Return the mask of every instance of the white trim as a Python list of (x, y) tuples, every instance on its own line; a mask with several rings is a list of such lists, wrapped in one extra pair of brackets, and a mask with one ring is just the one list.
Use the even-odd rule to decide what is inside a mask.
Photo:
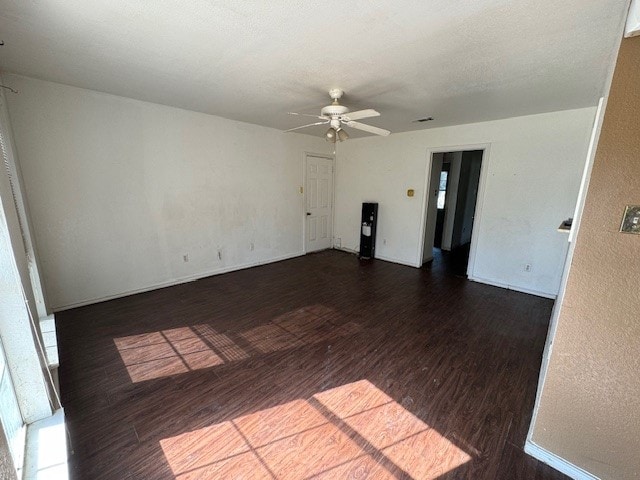
[[(399, 259), (392, 257), (383, 256), (376, 254), (374, 257), (375, 260), (379, 260), (391, 263), (403, 265), (404, 266), (415, 267), (415, 265), (410, 261)], [(346, 247), (334, 247), (335, 250), (341, 251), (352, 254), (359, 255), (359, 251), (355, 249), (351, 249)]]
[(568, 461), (541, 447), (528, 439), (525, 444), (524, 449), (525, 453), (548, 465), (562, 473), (576, 480), (600, 480), (600, 478), (584, 470)]
[(589, 186), (595, 155), (604, 117), (604, 112), (606, 108), (606, 100), (603, 96), (598, 103), (596, 114), (594, 120), (594, 124), (593, 128), (586, 160), (573, 218), (571, 229), (570, 229), (568, 241), (573, 243), (576, 237), (585, 203), (587, 191)]
[(420, 236), (418, 240), (418, 251), (416, 257), (416, 261), (411, 265), (419, 269), (423, 264), (424, 239), (426, 226), (426, 218), (430, 188), (431, 188), (430, 181), (434, 153), (441, 153), (479, 150), (483, 151), (480, 175), (477, 196), (476, 207), (472, 229), (471, 241), (467, 271), (467, 276), (472, 277), (474, 272), (479, 229), (481, 224), (485, 194), (485, 189), (490, 153), (491, 143), (484, 143), (480, 144), (473, 144), (437, 147), (427, 149), (427, 163), (424, 186), (425, 186), (421, 210), (421, 217)]
[(335, 250), (341, 251), (352, 254), (358, 255), (359, 253), (359, 251), (355, 249), (351, 249), (346, 247), (340, 246), (342, 247), (334, 247)]
[[(415, 267), (415, 266), (412, 261), (403, 260), (392, 257), (383, 256), (376, 253), (374, 258), (380, 260), (393, 263), (407, 266), (411, 267)], [(420, 267), (422, 266), (421, 264)]]
[(332, 177), (331, 212), (331, 218), (330, 222), (331, 230), (331, 241), (328, 249), (334, 248), (335, 214), (335, 174), (337, 161), (335, 155), (327, 154), (320, 154), (304, 150), (303, 155), (302, 169), (303, 167), (303, 196), (302, 209), (303, 225), (302, 229), (303, 233), (302, 241), (303, 245), (302, 246), (303, 254), (309, 253), (306, 247), (306, 227), (307, 223), (306, 218), (306, 212), (307, 186), (306, 182), (307, 176), (307, 161), (308, 157), (323, 158), (332, 161), (331, 173)]
[(276, 257), (265, 260), (236, 265), (212, 270), (204, 272), (177, 278), (163, 282), (158, 283), (142, 288), (129, 290), (116, 294), (93, 298), (82, 301), (53, 307), (54, 313), (70, 309), (84, 306), (146, 292), (162, 288), (173, 286), (198, 280), (204, 278), (212, 276), (231, 272), (282, 261), (298, 257), (305, 255), (304, 251)]
[(556, 299), (556, 294), (518, 286), (492, 280), (480, 277), (474, 276), (468, 276), (468, 279), (475, 282), (489, 285), (506, 289), (550, 299)]
[(337, 172), (338, 164), (337, 155), (334, 151), (334, 155), (330, 155), (333, 160), (332, 175), (333, 175), (332, 182), (332, 204), (331, 227), (332, 228), (331, 235), (331, 244), (330, 249), (333, 249), (335, 245), (335, 222), (336, 200), (336, 184)]

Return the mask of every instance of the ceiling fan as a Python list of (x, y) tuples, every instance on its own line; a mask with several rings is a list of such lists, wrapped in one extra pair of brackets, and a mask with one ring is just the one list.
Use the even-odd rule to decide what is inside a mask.
[(308, 114), (289, 112), (290, 115), (314, 117), (323, 120), (318, 122), (293, 128), (284, 132), (289, 132), (313, 126), (329, 124), (330, 127), (325, 134), (326, 140), (334, 143), (348, 139), (350, 135), (341, 127), (346, 126), (378, 135), (385, 136), (389, 135), (391, 132), (387, 130), (373, 126), (361, 123), (356, 121), (364, 118), (375, 117), (381, 114), (375, 110), (368, 109), (352, 112), (345, 106), (340, 104), (339, 100), (344, 93), (342, 89), (334, 88), (329, 91), (329, 95), (333, 100), (332, 104), (321, 108), (321, 115)]

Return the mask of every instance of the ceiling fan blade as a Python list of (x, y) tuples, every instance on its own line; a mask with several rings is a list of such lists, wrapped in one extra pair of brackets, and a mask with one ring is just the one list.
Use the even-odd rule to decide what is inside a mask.
[(373, 117), (380, 116), (380, 113), (375, 110), (371, 109), (367, 109), (354, 112), (349, 112), (341, 117), (346, 121), (350, 121)]
[(310, 124), (297, 127), (290, 129), (284, 131), (284, 133), (293, 131), (309, 127), (319, 125), (324, 125), (329, 123), (329, 121), (324, 121), (322, 122), (318, 122)]
[(361, 130), (378, 135), (384, 136), (388, 136), (391, 132), (388, 130), (369, 125), (353, 121), (344, 122), (347, 126)]
[(290, 112), (286, 112), (290, 115), (300, 116), (304, 116), (322, 119), (325, 120), (329, 120), (329, 118), (327, 117), (318, 115), (301, 113)]

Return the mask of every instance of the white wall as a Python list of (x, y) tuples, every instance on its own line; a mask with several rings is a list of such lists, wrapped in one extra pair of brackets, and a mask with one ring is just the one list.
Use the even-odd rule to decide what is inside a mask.
[[(299, 193), (303, 172), (303, 151), (326, 153), (331, 149), (324, 140), (306, 135), (286, 134), (276, 130), (217, 117), (18, 76), (5, 76), (5, 80), (21, 93), (9, 97), (9, 111), (50, 306), (58, 309), (249, 265), (297, 255), (303, 252), (303, 196)], [(183, 262), (183, 255), (189, 255), (189, 262)]]
[[(490, 143), (490, 150), (483, 160), (486, 181), (484, 198), (479, 198), (478, 208), (483, 210), (481, 221), (477, 229), (477, 254), (472, 267), (472, 277), (478, 280), (547, 296), (555, 296), (558, 291), (568, 239), (556, 231), (558, 224), (573, 213), (596, 107), (580, 109), (487, 122), (391, 135), (385, 138), (373, 137), (351, 140), (340, 145), (337, 161), (335, 235), (341, 237), (344, 248), (357, 250), (360, 203), (365, 199), (380, 202), (380, 208), (376, 249), (377, 257), (411, 265), (421, 264), (419, 248), (428, 154), (429, 149), (451, 147), (452, 152), (461, 146)], [(408, 187), (417, 190), (414, 197), (406, 197)], [(524, 271), (525, 263), (533, 265), (530, 273)]]

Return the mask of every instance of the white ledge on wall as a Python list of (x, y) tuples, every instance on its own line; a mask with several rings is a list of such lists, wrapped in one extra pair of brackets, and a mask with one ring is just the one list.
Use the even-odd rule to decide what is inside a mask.
[(524, 448), (525, 453), (550, 466), (575, 480), (600, 480), (600, 478), (584, 470), (561, 457), (541, 447), (530, 440), (527, 440)]
[(68, 480), (67, 449), (64, 411), (60, 409), (51, 416), (28, 425), (25, 456), (23, 480)]

